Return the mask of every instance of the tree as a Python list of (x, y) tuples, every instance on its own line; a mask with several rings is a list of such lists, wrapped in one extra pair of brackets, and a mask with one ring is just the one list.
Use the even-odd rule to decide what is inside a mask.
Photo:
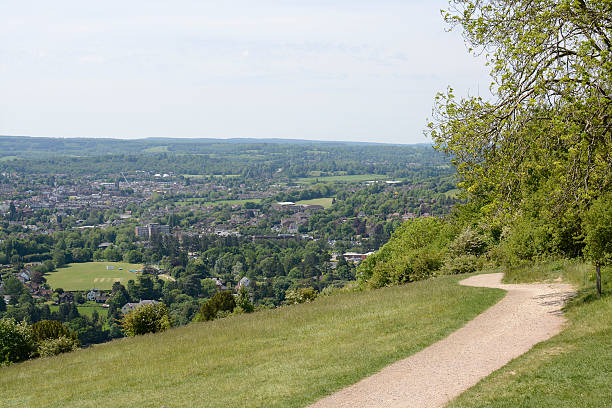
[(596, 266), (597, 284), (597, 291), (601, 296), (601, 278), (600, 265), (609, 263), (612, 259), (612, 193), (607, 193), (593, 202), (586, 215), (583, 222), (584, 226), (585, 240), (585, 255), (594, 262)]
[(218, 292), (201, 306), (199, 320), (202, 321), (206, 321), (215, 319), (218, 316), (219, 312), (224, 312), (231, 313), (236, 306), (236, 302), (233, 295), (230, 291), (224, 291), (222, 292)]
[(466, 40), (473, 53), (485, 53), (491, 67), (493, 100), (485, 101), (480, 96), (457, 100), (451, 89), (437, 96), (433, 119), (428, 126), (430, 135), (439, 149), (451, 155), (468, 197), (481, 203), (484, 214), (503, 217), (538, 192), (541, 212), (558, 219), (571, 213), (576, 215), (583, 206), (610, 188), (612, 163), (612, 15), (611, 0), (450, 0), (450, 9), (444, 13), (445, 20), (453, 26), (461, 26)]
[(45, 320), (34, 323), (31, 327), (33, 339), (36, 343), (51, 339), (56, 339), (63, 336), (72, 338), (76, 339), (76, 334), (69, 329), (63, 324), (61, 322), (54, 320)]
[(16, 277), (12, 276), (4, 281), (4, 290), (5, 294), (9, 295), (12, 297), (18, 298), (25, 290), (24, 286)]
[(31, 325), (32, 337), (36, 345), (36, 354), (42, 357), (56, 355), (62, 353), (77, 350), (80, 344), (76, 334), (71, 330), (58, 321), (52, 320), (44, 320)]
[(171, 327), (166, 307), (163, 303), (158, 303), (156, 304), (148, 304), (140, 306), (134, 310), (125, 315), (121, 322), (121, 327), (124, 333), (128, 336), (133, 336), (164, 331)]
[(316, 290), (311, 287), (303, 288), (288, 290), (285, 296), (285, 302), (288, 304), (297, 304), (301, 303), (310, 302), (316, 298), (318, 294)]
[(250, 298), (251, 297), (249, 289), (242, 285), (239, 289), (237, 298), (236, 299), (236, 310), (243, 313), (252, 313), (254, 310), (254, 306)]
[(65, 252), (62, 250), (55, 250), (53, 254), (52, 259), (55, 266), (57, 268), (64, 266), (66, 263), (66, 259)]
[(0, 319), (0, 366), (28, 359), (34, 351), (35, 347), (30, 327), (24, 322), (20, 323), (16, 323), (14, 319)]

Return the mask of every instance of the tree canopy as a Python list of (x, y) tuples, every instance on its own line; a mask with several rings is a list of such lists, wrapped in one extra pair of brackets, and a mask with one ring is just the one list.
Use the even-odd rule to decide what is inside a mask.
[(553, 217), (577, 212), (610, 188), (612, 169), (612, 0), (451, 0), (447, 11), (443, 11), (444, 19), (453, 27), (460, 27), (471, 52), (486, 55), (491, 71), (493, 100), (486, 100), (479, 96), (457, 99), (451, 90), (438, 94), (432, 120), (428, 125), (428, 132), (438, 148), (452, 156), (468, 198), (481, 202), (483, 213), (495, 216), (505, 216), (536, 197), (539, 209)]

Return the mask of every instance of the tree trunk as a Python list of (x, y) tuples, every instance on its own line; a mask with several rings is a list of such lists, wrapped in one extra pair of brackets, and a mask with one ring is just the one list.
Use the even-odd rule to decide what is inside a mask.
[(598, 261), (596, 264), (596, 281), (597, 291), (600, 296), (601, 296), (602, 292), (601, 283), (601, 279), (600, 264)]

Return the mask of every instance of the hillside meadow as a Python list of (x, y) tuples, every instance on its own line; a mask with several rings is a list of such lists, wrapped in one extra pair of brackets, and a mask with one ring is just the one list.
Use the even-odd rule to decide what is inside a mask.
[(449, 334), (498, 301), (505, 294), (501, 290), (458, 286), (457, 282), (467, 276), (445, 276), (402, 286), (322, 297), (311, 303), (280, 308), (248, 315), (238, 315), (206, 323), (195, 323), (159, 334), (123, 339), (47, 359), (39, 359), (0, 368), (0, 393), (3, 397), (3, 407), (111, 406), (116, 407), (194, 407), (301, 407), (374, 373), (390, 363), (409, 356)]
[[(114, 282), (118, 281), (125, 285), (131, 279), (136, 280), (137, 274), (129, 270), (142, 270), (143, 265), (120, 262), (105, 262), (98, 262), (74, 263), (57, 269), (57, 271), (51, 272), (45, 276), (49, 285), (54, 289), (59, 288), (69, 291), (83, 291), (95, 288), (103, 290), (110, 290)], [(115, 267), (111, 270), (107, 270), (107, 266)]]

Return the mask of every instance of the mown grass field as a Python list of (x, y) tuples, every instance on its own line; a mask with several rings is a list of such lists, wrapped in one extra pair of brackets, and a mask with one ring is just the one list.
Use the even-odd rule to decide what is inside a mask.
[(579, 290), (577, 296), (566, 306), (567, 328), (558, 335), (537, 345), (531, 350), (489, 376), (457, 398), (448, 407), (459, 408), (488, 407), (492, 408), (511, 407), (612, 407), (612, 281), (612, 270), (603, 270), (604, 294), (601, 298), (595, 292), (593, 280), (593, 268), (589, 265), (564, 261), (557, 261), (546, 264), (515, 269), (508, 272), (505, 279), (511, 283), (555, 280), (559, 278), (574, 284)]
[(319, 205), (321, 205), (325, 208), (328, 208), (332, 206), (333, 197), (329, 197), (327, 198), (318, 198), (314, 199), (297, 201), (296, 204)]
[(159, 334), (119, 340), (51, 358), (35, 360), (0, 368), (0, 393), (3, 407), (54, 407), (63, 406), (86, 407), (218, 407), (301, 407), (376, 372), (388, 364), (411, 355), (454, 331), (500, 299), (504, 293), (500, 290), (459, 286), (455, 283), (466, 276), (447, 276), (402, 286), (319, 298), (315, 302), (246, 315), (240, 315), (205, 323), (196, 323)]
[(382, 180), (390, 178), (386, 175), (376, 174), (364, 174), (362, 175), (341, 175), (333, 176), (311, 177), (299, 178), (294, 181), (297, 183), (308, 184), (313, 183), (317, 181), (322, 182), (362, 182), (376, 180)]
[[(74, 263), (58, 269), (54, 272), (49, 273), (45, 276), (49, 285), (54, 289), (59, 288), (70, 291), (81, 290), (89, 290), (93, 288), (97, 288), (103, 290), (111, 290), (113, 282), (118, 281), (125, 285), (131, 279), (136, 280), (138, 273), (128, 272), (131, 270), (141, 270), (144, 265), (119, 262), (88, 262), (86, 263)], [(105, 266), (114, 266), (115, 270), (107, 270)]]
[[(95, 309), (101, 318), (106, 319), (108, 313), (108, 309), (104, 308), (99, 304), (93, 304), (92, 302), (88, 302), (84, 305), (77, 305), (78, 312), (83, 316), (87, 316), (91, 317)], [(49, 305), (51, 312), (58, 311), (60, 305)]]

